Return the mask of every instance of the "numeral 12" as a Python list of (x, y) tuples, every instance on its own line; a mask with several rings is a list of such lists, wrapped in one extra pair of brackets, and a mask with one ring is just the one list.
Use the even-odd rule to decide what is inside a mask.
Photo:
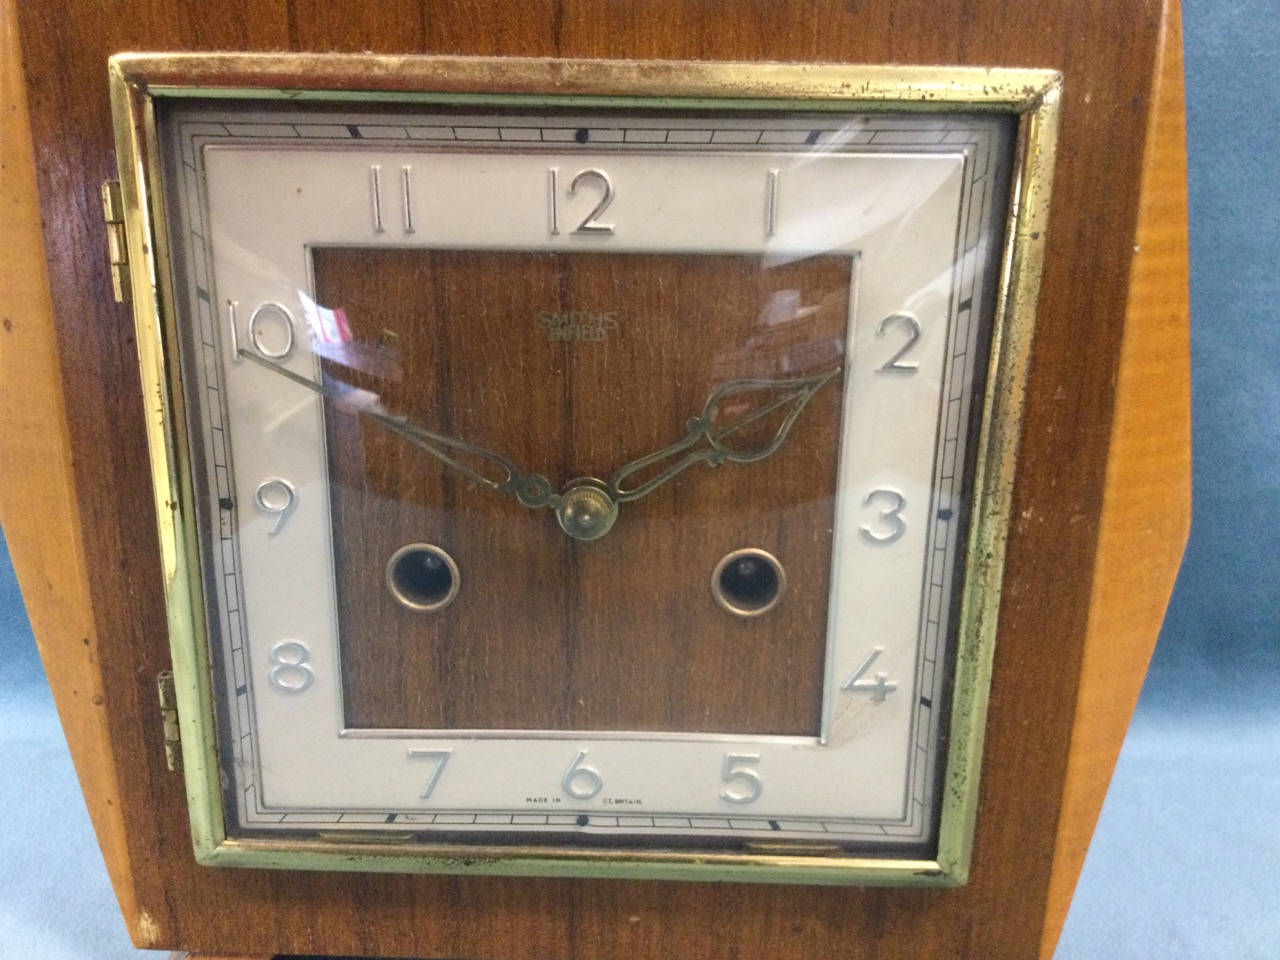
[[(611, 179), (605, 171), (595, 168), (588, 168), (577, 173), (570, 182), (568, 194), (573, 197), (586, 183), (592, 183), (601, 190), (601, 199), (586, 217), (570, 233), (575, 234), (592, 234), (613, 235), (615, 225), (598, 223), (598, 219), (613, 201), (615, 194)], [(551, 166), (548, 170), (548, 203), (549, 231), (552, 236), (560, 236), (559, 195), (559, 169)]]

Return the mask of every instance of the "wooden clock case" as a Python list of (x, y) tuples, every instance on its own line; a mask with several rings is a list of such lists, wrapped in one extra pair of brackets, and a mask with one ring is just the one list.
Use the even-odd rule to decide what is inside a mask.
[[(654, 6), (560, 2), (510, 8), (485, 2), (332, 4), (303, 0), (218, 5), (8, 2), (2, 7), (4, 264), (0, 265), (0, 402), (6, 427), (0, 438), (0, 516), (108, 869), (132, 937), (139, 946), (247, 954), (308, 953), (471, 957), (826, 956), (1026, 958), (1051, 954), (1176, 572), (1190, 513), (1187, 315), (1180, 16), (1176, 2), (1022, 4), (1008, 0), (749, 3), (731, 8), (675, 1)], [(971, 879), (959, 890), (918, 890), (216, 870), (193, 863), (182, 778), (168, 770), (156, 678), (168, 665), (161, 569), (150, 512), (149, 471), (130, 308), (113, 300), (99, 185), (116, 175), (105, 60), (120, 51), (267, 50), (1045, 67), (1064, 73), (1063, 123), (1008, 551)]]

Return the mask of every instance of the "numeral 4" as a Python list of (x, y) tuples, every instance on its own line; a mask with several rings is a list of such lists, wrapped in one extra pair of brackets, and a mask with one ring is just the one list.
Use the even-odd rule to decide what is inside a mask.
[(887, 673), (877, 672), (873, 678), (866, 678), (866, 675), (885, 648), (876, 646), (860, 664), (852, 675), (840, 688), (845, 691), (870, 693), (876, 702), (884, 701), (888, 693), (897, 689), (898, 685), (897, 681), (889, 680)]

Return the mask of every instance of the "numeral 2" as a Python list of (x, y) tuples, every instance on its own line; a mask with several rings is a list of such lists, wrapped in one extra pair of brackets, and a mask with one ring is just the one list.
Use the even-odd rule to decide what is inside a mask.
[(922, 334), (922, 328), (918, 320), (909, 313), (894, 313), (882, 320), (876, 331), (876, 337), (883, 337), (891, 327), (901, 327), (906, 329), (908, 337), (907, 342), (881, 366), (877, 369), (877, 373), (902, 374), (913, 374), (919, 369), (919, 362), (902, 360), (916, 345)]

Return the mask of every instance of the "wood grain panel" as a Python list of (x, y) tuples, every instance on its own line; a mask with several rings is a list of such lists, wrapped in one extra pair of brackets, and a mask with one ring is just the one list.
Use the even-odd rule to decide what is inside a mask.
[(1189, 532), (1191, 506), (1191, 423), (1186, 161), (1181, 16), (1178, 0), (1170, 0), (1166, 9), (1149, 132), (1117, 390), (1116, 409), (1086, 642), (1041, 955), (1047, 960), (1056, 946), (1159, 631)]
[[(613, 529), (597, 541), (570, 540), (545, 507), (532, 512), (508, 493), (490, 492), (342, 403), (327, 403), (340, 619), (348, 722), (362, 727), (659, 730), (816, 735), (820, 718), (841, 388), (838, 375), (806, 403), (779, 451), (756, 464), (695, 465), (641, 499), (623, 503)], [(744, 378), (784, 380), (838, 370), (848, 329), (852, 260), (823, 256), (767, 268), (758, 257), (347, 250), (329, 248), (314, 252), (318, 298), (348, 317), (355, 356), (381, 356), (379, 372), (326, 361), (330, 384), (345, 383), (409, 422), (500, 454), (528, 472), (546, 474), (557, 491), (584, 477), (607, 481), (622, 467), (680, 441), (717, 388)], [(421, 541), (447, 549), (462, 570), (460, 595), (447, 608), (430, 614), (407, 610), (384, 587), (384, 570), (395, 549)], [(718, 607), (709, 588), (712, 573), (722, 556), (740, 548), (761, 548), (781, 560), (789, 583), (777, 607), (759, 617), (737, 617)], [(716, 405), (712, 428), (725, 430), (795, 393), (792, 388), (736, 391)], [(723, 438), (728, 447), (746, 452), (767, 446), (794, 407), (790, 402)], [(506, 473), (472, 454), (461, 459), (497, 481)], [(625, 484), (631, 489), (679, 459), (669, 457)]]
[(287, 0), (287, 15), (289, 31), (289, 45), (291, 49), (347, 53), (407, 53), (422, 50), (425, 38), (425, 5), (414, 0), (381, 0), (375, 3), (342, 3), (331, 0)]
[(0, 244), (8, 253), (0, 259), (0, 424), (0, 521), (49, 683), (57, 695), (57, 708), (82, 790), (89, 799), (88, 809), (120, 907), (127, 916), (138, 912), (118, 781), (120, 775), (106, 725), (107, 695), (101, 671), (101, 651), (87, 585), (90, 573), (83, 545), (82, 518), (75, 494), (70, 441), (40, 227), (25, 85), (22, 76), (15, 3), (8, 0), (0, 6)]
[[(67, 570), (92, 597), (106, 715), (103, 736), (122, 771), (117, 800), (125, 828), (108, 839), (127, 849), (136, 901), (125, 903), (131, 931), (139, 945), (263, 953), (274, 951), (465, 957), (920, 957), (1029, 958), (1039, 950), (1089, 604), (1127, 282), (1160, 4), (1154, 0), (1072, 0), (1054, 5), (988, 0), (942, 5), (922, 0), (742, 4), (729, 13), (699, 2), (667, 2), (641, 13), (574, 0), (521, 6), (458, 0), (418, 7), (425, 36), (383, 20), (355, 31), (374, 49), (554, 55), (777, 59), (1055, 67), (1065, 72), (1064, 123), (1027, 412), (990, 713), (973, 875), (967, 888), (950, 891), (857, 890), (718, 885), (335, 875), (201, 869), (192, 863), (181, 779), (165, 772), (151, 685), (167, 661), (160, 573), (152, 526), (141, 409), (128, 311), (111, 303), (96, 185), (113, 169), (104, 63), (111, 52), (204, 46), (270, 48), (290, 28), (272, 4), (231, 3), (195, 8), (159, 0), (145, 6), (77, 0), (65, 5), (22, 4), (19, 14), (76, 496), (83, 524), (84, 566)], [(306, 8), (307, 43), (315, 49), (350, 49), (343, 3)], [(76, 694), (57, 689), (60, 706)]]

